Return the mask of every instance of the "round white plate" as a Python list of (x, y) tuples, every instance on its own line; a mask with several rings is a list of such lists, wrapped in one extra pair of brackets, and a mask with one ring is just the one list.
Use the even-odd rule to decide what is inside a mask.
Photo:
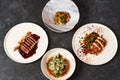
[[(106, 63), (110, 61), (115, 55), (117, 51), (118, 46), (117, 39), (115, 35), (109, 28), (104, 25), (96, 23), (90, 23), (85, 25), (84, 25), (78, 29), (75, 33), (73, 37), (72, 44), (72, 46), (73, 50), (78, 58), (82, 61), (88, 64), (93, 65), (101, 65)], [(82, 51), (82, 46), (81, 48), (80, 42), (82, 38), (83, 37), (84, 37), (87, 32), (88, 34), (92, 32), (94, 32), (92, 31), (99, 33), (97, 34), (104, 35), (102, 36), (106, 39), (107, 43), (106, 47), (105, 48), (99, 55), (89, 54), (85, 55)]]
[[(77, 23), (79, 19), (80, 15), (78, 14), (80, 14), (78, 8), (72, 0), (58, 0), (60, 1), (56, 0), (50, 0), (45, 6), (42, 12), (42, 18), (44, 23), (47, 27), (53, 31), (61, 33), (61, 32), (65, 32), (69, 31), (74, 28), (74, 27)], [(68, 12), (69, 13), (71, 17), (69, 22), (65, 25), (63, 26), (59, 25), (55, 25), (54, 22), (54, 15), (59, 11)]]
[[(4, 41), (4, 47), (5, 51), (9, 58), (10, 58), (14, 61), (20, 63), (30, 63), (35, 61), (39, 59), (45, 52), (48, 46), (48, 38), (46, 33), (40, 26), (33, 23), (21, 23), (11, 28), (6, 35)], [(40, 36), (39, 42), (38, 43), (38, 47), (35, 54), (34, 53), (31, 57), (24, 59), (18, 51), (19, 50), (15, 51), (14, 52), (14, 48), (18, 45), (19, 40), (20, 41), (23, 36), (25, 36), (28, 31), (29, 33), (29, 31)]]
[[(49, 50), (43, 57), (41, 61), (41, 69), (43, 73), (48, 79), (53, 80), (65, 80), (69, 78), (73, 73), (75, 69), (76, 65), (75, 60), (73, 56), (68, 50), (61, 48), (55, 48), (50, 50)], [(58, 78), (56, 78), (50, 75), (47, 70), (46, 68), (46, 64), (49, 58), (50, 58), (57, 55), (60, 54), (64, 56), (65, 58), (69, 60), (70, 64), (70, 68), (68, 73), (62, 77)]]

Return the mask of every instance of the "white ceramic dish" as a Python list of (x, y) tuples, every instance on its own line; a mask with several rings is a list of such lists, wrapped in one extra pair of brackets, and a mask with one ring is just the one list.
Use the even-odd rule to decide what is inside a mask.
[[(4, 47), (5, 51), (9, 58), (10, 58), (14, 61), (20, 63), (30, 63), (35, 61), (39, 59), (45, 52), (48, 46), (48, 38), (46, 32), (39, 26), (33, 23), (21, 23), (17, 25), (16, 25), (9, 30), (5, 37), (4, 42)], [(38, 47), (35, 54), (30, 57), (26, 59), (24, 59), (18, 51), (14, 51), (14, 47), (18, 45), (18, 43), (24, 35), (28, 32), (29, 32), (29, 31), (40, 36), (39, 42), (38, 43)]]
[[(68, 50), (61, 48), (56, 48), (49, 50), (43, 57), (41, 61), (41, 69), (43, 73), (48, 79), (53, 80), (65, 80), (69, 78), (73, 73), (75, 69), (76, 65), (76, 64), (75, 60), (73, 56)], [(50, 75), (47, 70), (46, 68), (46, 64), (49, 58), (50, 58), (59, 54), (59, 53), (65, 57), (65, 58), (69, 60), (70, 64), (70, 68), (68, 73), (65, 75), (59, 78), (56, 78)]]
[[(60, 32), (65, 32), (69, 31), (74, 28), (74, 27), (77, 23), (79, 19), (79, 12), (78, 8), (72, 0), (58, 0), (60, 1), (56, 0), (50, 0), (45, 6), (42, 12), (42, 18), (45, 25), (50, 29), (56, 32), (62, 33)], [(63, 26), (59, 25), (55, 25), (54, 22), (54, 16), (56, 12), (59, 12), (57, 11), (68, 12), (69, 13), (71, 17), (69, 22), (65, 25)]]
[[(88, 64), (93, 65), (101, 65), (106, 63), (110, 61), (115, 55), (117, 51), (118, 46), (117, 39), (114, 33), (106, 26), (101, 24), (95, 23), (91, 23), (84, 25), (78, 29), (75, 33), (73, 37), (72, 44), (73, 50), (78, 58), (82, 61)], [(107, 43), (107, 44), (104, 50), (98, 55), (89, 54), (85, 55), (82, 51), (82, 46), (81, 48), (80, 42), (82, 38), (83, 37), (84, 37), (87, 32), (88, 34), (92, 32), (94, 32), (92, 31), (99, 33), (97, 34), (104, 35), (102, 36), (106, 39)]]

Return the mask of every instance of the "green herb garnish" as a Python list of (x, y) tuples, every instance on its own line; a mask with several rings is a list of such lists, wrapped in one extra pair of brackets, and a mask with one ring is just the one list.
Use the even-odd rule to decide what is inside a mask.
[(52, 57), (52, 60), (48, 63), (47, 64), (47, 65), (52, 72), (54, 73), (54, 77), (58, 78), (58, 77), (64, 73), (66, 69), (64, 68), (66, 68), (65, 65), (66, 59), (64, 58), (63, 57), (61, 54), (57, 54), (59, 55)]

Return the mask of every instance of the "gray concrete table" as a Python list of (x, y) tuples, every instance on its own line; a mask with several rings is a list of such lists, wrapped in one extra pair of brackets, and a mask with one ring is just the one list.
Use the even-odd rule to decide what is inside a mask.
[(120, 49), (118, 46), (118, 50), (116, 55), (111, 61), (106, 64), (99, 66), (91, 66), (84, 63), (77, 58), (73, 52), (71, 44), (73, 35), (78, 28), (83, 25), (87, 23), (94, 22), (101, 23), (106, 25), (115, 32), (116, 35), (118, 40), (118, 44), (120, 44), (119, 42), (120, 40), (120, 0), (73, 0), (76, 4), (78, 7), (81, 14), (80, 20), (73, 30), (70, 31), (65, 33), (61, 33), (61, 34), (53, 32), (46, 27), (43, 23), (41, 15), (42, 13), (43, 8), (48, 1), (49, 0), (0, 0), (0, 80), (47, 80), (47, 79), (43, 74), (41, 71), (40, 66), (41, 57), (39, 60), (29, 64), (19, 64), (11, 60), (5, 53), (3, 46), (3, 41), (6, 34), (8, 30), (12, 28), (15, 25), (19, 23), (26, 22), (32, 22), (37, 24), (41, 26), (47, 32), (49, 39), (49, 45), (47, 50), (49, 50), (53, 48), (60, 47), (67, 49), (72, 52), (74, 57), (75, 57), (77, 65), (76, 64), (76, 69), (74, 73), (68, 80), (120, 80)]

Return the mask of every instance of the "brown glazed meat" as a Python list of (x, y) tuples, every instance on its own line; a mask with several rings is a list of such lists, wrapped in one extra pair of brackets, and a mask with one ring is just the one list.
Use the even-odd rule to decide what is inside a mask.
[(97, 33), (95, 32), (91, 32), (93, 33), (87, 34), (86, 35), (83, 40), (81, 44), (83, 48), (82, 50), (85, 54), (89, 54), (87, 53), (98, 55), (102, 50), (103, 52), (104, 46), (105, 48), (107, 41), (102, 37), (104, 36), (101, 36)]
[(34, 54), (35, 54), (37, 47), (38, 41), (40, 38), (41, 37), (35, 34), (31, 34), (33, 33), (29, 32), (20, 40), (22, 41), (17, 42), (20, 44), (14, 48), (14, 51), (18, 50), (21, 55), (25, 58), (27, 58), (33, 55)]

